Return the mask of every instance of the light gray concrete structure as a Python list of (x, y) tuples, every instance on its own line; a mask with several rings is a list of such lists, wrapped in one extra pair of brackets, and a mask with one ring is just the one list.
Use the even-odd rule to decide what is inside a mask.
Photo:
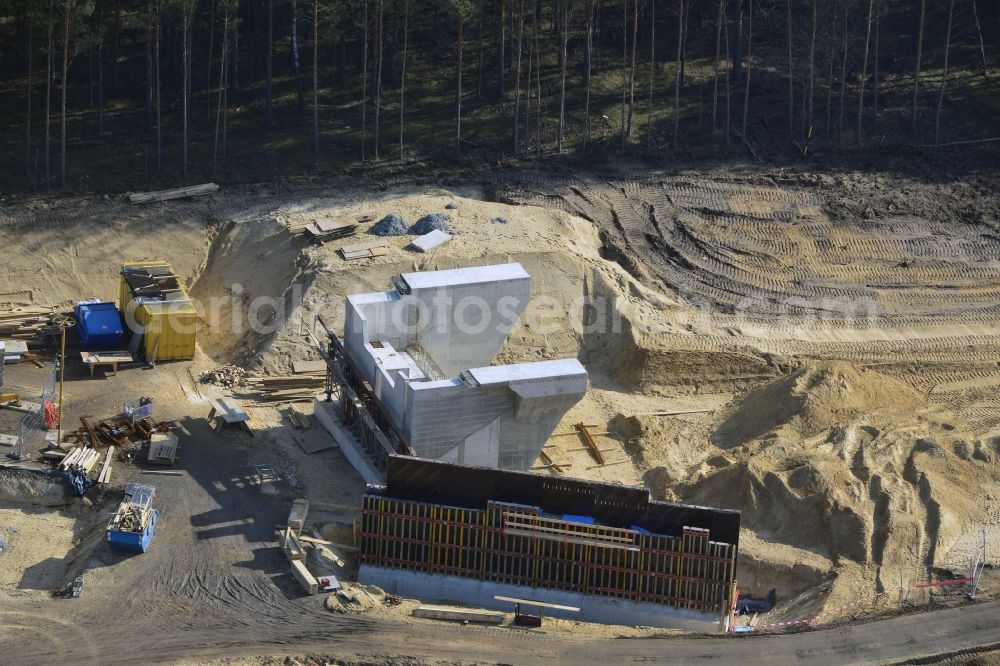
[[(528, 587), (441, 574), (433, 574), (364, 564), (359, 568), (358, 581), (367, 585), (375, 585), (391, 594), (426, 601), (455, 602), (484, 608), (509, 611), (513, 604), (494, 600), (497, 595), (551, 604), (579, 607), (579, 613), (546, 608), (543, 612), (546, 616), (608, 624), (674, 628), (707, 633), (720, 632), (720, 617), (716, 614), (646, 602), (584, 594), (562, 590)], [(538, 609), (525, 607), (525, 612), (536, 613)]]
[(587, 388), (587, 372), (576, 358), (511, 365), (489, 366), (530, 299), (530, 277), (518, 263), (458, 269), (403, 274), (396, 279), (396, 291), (349, 295), (345, 310), (344, 347), (347, 355), (372, 387), (382, 409), (419, 456), (451, 462), (526, 471), (566, 411), (582, 397)]

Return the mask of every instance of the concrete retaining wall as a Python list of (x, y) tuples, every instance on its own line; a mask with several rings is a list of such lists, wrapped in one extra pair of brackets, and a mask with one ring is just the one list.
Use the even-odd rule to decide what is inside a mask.
[[(719, 633), (719, 615), (675, 608), (659, 604), (596, 596), (560, 590), (546, 589), (482, 581), (474, 579), (440, 574), (432, 574), (366, 565), (359, 567), (358, 582), (377, 586), (392, 594), (427, 601), (451, 602), (510, 612), (513, 605), (509, 602), (498, 602), (493, 597), (497, 595), (580, 608), (579, 613), (544, 608), (545, 616), (607, 624), (674, 628), (703, 633)], [(535, 613), (538, 609), (526, 608), (525, 612)]]

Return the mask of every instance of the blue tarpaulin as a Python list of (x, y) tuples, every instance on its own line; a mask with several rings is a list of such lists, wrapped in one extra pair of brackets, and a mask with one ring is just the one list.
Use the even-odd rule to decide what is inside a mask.
[(81, 498), (93, 483), (88, 477), (86, 473), (82, 470), (72, 470), (64, 473), (64, 477), (70, 490), (70, 494)]

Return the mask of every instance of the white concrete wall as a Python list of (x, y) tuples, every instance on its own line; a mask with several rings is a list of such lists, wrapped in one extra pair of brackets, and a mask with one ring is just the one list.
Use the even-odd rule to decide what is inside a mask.
[[(393, 291), (348, 296), (345, 317), (344, 343), (347, 353), (373, 388), (386, 414), (405, 435), (418, 455), (433, 459), (444, 457), (454, 462), (527, 471), (565, 412), (583, 396), (587, 387), (587, 371), (574, 359), (489, 367), (530, 297), (530, 278), (518, 263), (453, 270), (403, 274), (412, 291), (404, 297)], [(415, 345), (450, 379), (430, 381), (405, 350)], [(468, 369), (480, 385), (467, 385), (457, 377)]]
[[(543, 616), (608, 624), (673, 628), (704, 633), (719, 633), (719, 615), (648, 602), (643, 602), (544, 588), (537, 588), (484, 581), (471, 578), (394, 569), (362, 564), (358, 574), (359, 582), (380, 587), (388, 593), (421, 600), (460, 603), (494, 610), (513, 611), (513, 603), (494, 600), (496, 595), (580, 608), (578, 613), (553, 609), (542, 609)], [(525, 613), (538, 614), (539, 608), (522, 607)]]
[(499, 351), (511, 329), (528, 303), (530, 296), (530, 276), (490, 283), (464, 284), (414, 290), (411, 295), (422, 302), (422, 315), (418, 335), (419, 344), (446, 376), (454, 376), (467, 369), (489, 365)]

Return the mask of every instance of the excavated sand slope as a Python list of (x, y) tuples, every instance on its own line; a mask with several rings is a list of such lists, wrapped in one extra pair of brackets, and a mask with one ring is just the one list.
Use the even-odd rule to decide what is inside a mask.
[[(598, 468), (574, 437), (553, 437), (548, 453), (572, 475), (649, 486), (656, 496), (744, 509), (740, 581), (755, 593), (779, 587), (779, 617), (810, 613), (895, 584), (925, 579), (930, 566), (961, 568), (984, 525), (993, 547), (1000, 545), (1000, 416), (996, 321), (1000, 317), (998, 241), (991, 228), (914, 206), (911, 185), (891, 187), (902, 199), (854, 187), (850, 206), (832, 183), (725, 182), (693, 177), (683, 181), (494, 183), (488, 196), (533, 207), (484, 202), (476, 189), (457, 193), (430, 189), (300, 194), (248, 189), (235, 194), (138, 208), (102, 199), (34, 203), (0, 214), (0, 242), (24, 248), (0, 269), (5, 285), (3, 304), (62, 303), (89, 296), (115, 297), (120, 260), (168, 258), (200, 301), (217, 299), (215, 312), (205, 311), (201, 350), (217, 363), (236, 362), (259, 372), (286, 373), (292, 360), (316, 356), (306, 332), (319, 312), (340, 326), (346, 293), (389, 289), (389, 277), (407, 271), (519, 260), (533, 277), (533, 305), (513, 330), (498, 359), (502, 363), (577, 355), (591, 372), (591, 391), (565, 418), (557, 433), (579, 422), (597, 424), (610, 466)], [(335, 253), (339, 241), (317, 248), (286, 229), (320, 217), (358, 211), (401, 214), (409, 224), (427, 212), (447, 212), (456, 238), (426, 255), (406, 248), (412, 237), (389, 238), (385, 256), (347, 263)], [(251, 314), (266, 326), (255, 333), (246, 322)], [(962, 193), (942, 192), (940, 209)], [(682, 415), (650, 415), (659, 411), (693, 411)]]

